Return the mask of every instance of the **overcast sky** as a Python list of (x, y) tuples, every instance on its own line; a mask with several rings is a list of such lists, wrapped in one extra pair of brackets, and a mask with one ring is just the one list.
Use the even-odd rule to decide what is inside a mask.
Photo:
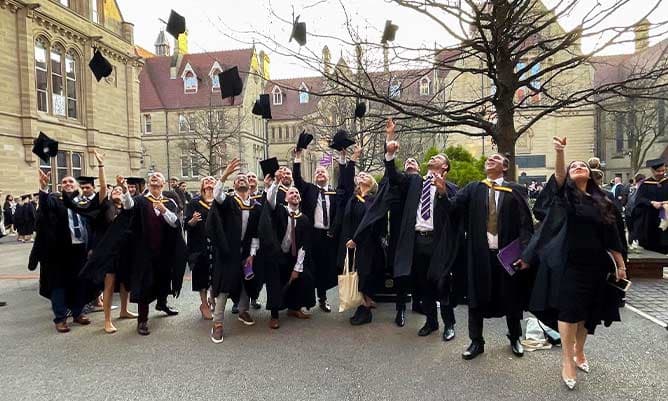
[[(190, 53), (251, 47), (253, 38), (260, 42), (265, 42), (260, 36), (245, 32), (260, 32), (271, 37), (295, 50), (300, 48), (294, 41), (288, 45), (290, 26), (283, 20), (291, 20), (293, 6), (295, 15), (301, 15), (301, 20), (307, 22), (307, 31), (342, 38), (349, 38), (346, 29), (344, 7), (355, 29), (362, 33), (362, 37), (368, 41), (379, 42), (385, 20), (390, 19), (400, 27), (397, 33), (397, 43), (404, 46), (433, 48), (435, 44), (442, 46), (453, 45), (453, 39), (443, 34), (443, 30), (418, 13), (399, 7), (384, 0), (266, 0), (191, 0), (187, 2), (174, 0), (117, 0), (124, 18), (135, 25), (135, 44), (154, 52), (154, 42), (163, 24), (158, 18), (166, 20), (172, 8), (185, 17), (187, 22)], [(271, 78), (280, 78), (315, 75), (309, 69), (293, 58), (277, 54), (268, 48), (271, 59)], [(656, 0), (633, 0), (631, 5), (615, 15), (609, 22), (619, 24), (631, 24), (649, 11), (649, 3), (653, 4)], [(334, 61), (342, 51), (347, 53), (353, 49), (341, 47), (335, 40), (309, 36), (306, 48), (319, 54), (324, 43), (330, 47)], [(668, 18), (668, 1), (664, 1), (650, 18), (653, 22)], [(577, 24), (577, 14), (560, 22), (568, 30)], [(587, 7), (598, 2), (604, 5), (615, 0), (581, 0), (578, 4)], [(593, 41), (583, 42), (583, 50), (588, 51), (596, 45)], [(614, 49), (617, 52), (632, 52), (632, 47)], [(552, 4), (555, 0), (547, 0), (547, 5)], [(279, 17), (272, 15), (272, 9)]]

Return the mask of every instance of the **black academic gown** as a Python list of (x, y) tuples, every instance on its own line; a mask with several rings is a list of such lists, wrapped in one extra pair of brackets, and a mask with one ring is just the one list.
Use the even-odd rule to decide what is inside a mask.
[(19, 235), (24, 236), (31, 235), (35, 232), (36, 210), (32, 202), (27, 202), (21, 205), (17, 205), (15, 210), (14, 217), (14, 225)]
[[(233, 301), (238, 301), (243, 284), (250, 298), (256, 298), (258, 289), (257, 283), (244, 280), (243, 275), (243, 265), (250, 254), (250, 249), (252, 238), (257, 238), (258, 223), (261, 211), (260, 206), (257, 202), (252, 201), (249, 207), (245, 206), (237, 196), (226, 196), (221, 205), (215, 202), (210, 211), (206, 226), (207, 234), (211, 240), (213, 247), (213, 264), (211, 286), (211, 293), (214, 298), (221, 293), (229, 294)], [(250, 211), (246, 230), (242, 240), (242, 208)]]
[(305, 252), (303, 271), (296, 280), (289, 284), (290, 276), (294, 268), (297, 258), (292, 256), (290, 252), (284, 253), (281, 248), (282, 241), (288, 228), (288, 212), (286, 206), (278, 204), (273, 211), (267, 203), (262, 211), (259, 227), (260, 247), (265, 257), (264, 262), (264, 273), (267, 295), (267, 302), (266, 309), (271, 310), (281, 310), (287, 308), (294, 310), (298, 310), (302, 307), (310, 308), (315, 306), (314, 283), (312, 268), (311, 242), (312, 234), (312, 224), (302, 212), (296, 216), (296, 249), (304, 248)]
[[(492, 264), (487, 235), (488, 186), (483, 182), (472, 182), (459, 191), (455, 197), (448, 200), (449, 212), (462, 218), (467, 237), (467, 268), (464, 277), (455, 277), (456, 282), (464, 288), (458, 288), (458, 293), (465, 293), (470, 308), (478, 310), (485, 317), (500, 317), (512, 312), (526, 310), (533, 274), (529, 271), (519, 271), (513, 276), (508, 275), (498, 264)], [(533, 223), (527, 200), (526, 189), (518, 184), (503, 181), (502, 186), (508, 190), (501, 190), (497, 208), (498, 234), (498, 248), (502, 249), (513, 241), (519, 238), (523, 250), (527, 245), (533, 233)]]
[[(188, 264), (192, 272), (192, 290), (196, 292), (208, 289), (210, 285), (211, 263), (211, 246), (206, 231), (206, 223), (211, 205), (198, 196), (187, 204), (184, 215), (184, 224), (187, 234), (187, 256)], [(195, 212), (201, 214), (201, 220), (192, 226), (188, 223), (192, 218)]]
[[(186, 248), (182, 233), (181, 226), (177, 218), (176, 227), (169, 226), (164, 220), (162, 216), (158, 216), (160, 223), (159, 227), (161, 239), (160, 246), (160, 251), (157, 255), (150, 251), (149, 240), (149, 213), (154, 213), (153, 205), (147, 196), (138, 196), (134, 198), (134, 206), (131, 210), (133, 214), (129, 230), (133, 236), (133, 241), (128, 244), (131, 261), (131, 275), (130, 280), (131, 302), (143, 304), (151, 303), (158, 297), (165, 297), (170, 294), (176, 297), (180, 294), (186, 263)], [(177, 204), (164, 196), (162, 200), (166, 208), (173, 212), (178, 214)]]
[(634, 229), (637, 235), (638, 242), (643, 248), (663, 254), (668, 254), (668, 231), (662, 231), (659, 227), (660, 219), (659, 214), (659, 210), (654, 208), (651, 204), (652, 201), (662, 202), (668, 200), (668, 177), (657, 181), (653, 176), (643, 181), (640, 185), (635, 196), (635, 203), (632, 216)]
[[(339, 241), (341, 214), (352, 194), (354, 186), (355, 162), (350, 162), (343, 166), (339, 166), (339, 175), (338, 186), (336, 190), (328, 185), (324, 190), (329, 199), (328, 219), (329, 227), (325, 238), (314, 236), (312, 243), (314, 254), (314, 274), (316, 289), (328, 290), (336, 286), (339, 269), (336, 263), (337, 248)], [(301, 163), (294, 162), (292, 172), (295, 186), (300, 192), (302, 213), (313, 223), (315, 219), (315, 210), (320, 198), (320, 188), (314, 184), (304, 181), (301, 172)]]
[[(50, 299), (52, 290), (58, 288), (65, 288), (66, 305), (70, 305), (81, 301), (85, 303), (95, 298), (95, 293), (88, 290), (84, 282), (77, 277), (82, 266), (72, 262), (72, 239), (69, 224), (69, 218), (68, 211), (64, 204), (60, 193), (54, 193), (48, 194), (43, 191), (39, 191), (39, 208), (37, 218), (37, 234), (29, 258), (28, 270), (36, 270), (38, 263), (40, 267), (39, 292), (41, 296)], [(91, 235), (90, 224), (86, 224), (84, 216), (79, 216), (86, 231), (89, 239)], [(83, 293), (84, 299), (73, 299)]]

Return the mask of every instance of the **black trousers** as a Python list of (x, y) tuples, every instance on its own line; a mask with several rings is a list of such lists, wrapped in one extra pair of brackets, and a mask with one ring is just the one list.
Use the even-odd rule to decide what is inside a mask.
[(415, 287), (415, 293), (421, 302), (423, 311), (429, 324), (433, 327), (438, 327), (436, 300), (441, 300), (441, 315), (445, 326), (448, 327), (454, 325), (454, 314), (452, 306), (448, 300), (449, 294), (439, 294), (438, 288), (436, 283), (428, 279), (428, 273), (433, 253), (434, 240), (431, 233), (423, 234), (416, 232), (413, 253), (412, 275)]
[[(469, 337), (472, 341), (484, 344), (483, 331), (484, 315), (481, 310), (469, 308), (468, 319), (469, 333)], [(508, 329), (508, 335), (511, 340), (516, 340), (520, 338), (522, 334), (521, 320), (523, 315), (522, 311), (514, 311), (506, 314), (506, 321)]]
[(313, 236), (312, 241), (312, 252), (313, 270), (317, 297), (320, 302), (327, 301), (327, 290), (336, 286), (337, 276), (337, 268), (334, 263), (336, 259), (335, 254), (337, 247), (335, 240), (327, 235), (328, 230), (314, 228), (312, 231)]

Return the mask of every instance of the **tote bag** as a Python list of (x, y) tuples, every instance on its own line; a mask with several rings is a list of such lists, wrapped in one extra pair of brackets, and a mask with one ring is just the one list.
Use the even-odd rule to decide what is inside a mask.
[(346, 254), (344, 262), (343, 273), (338, 276), (339, 302), (339, 312), (343, 312), (350, 309), (355, 308), (361, 304), (363, 299), (362, 295), (358, 290), (358, 283), (359, 279), (355, 267), (355, 251), (353, 248), (353, 260), (351, 265), (349, 258), (350, 251), (346, 248)]

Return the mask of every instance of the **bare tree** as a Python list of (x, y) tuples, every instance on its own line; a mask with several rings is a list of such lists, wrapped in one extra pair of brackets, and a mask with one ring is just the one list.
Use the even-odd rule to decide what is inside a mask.
[[(517, 139), (543, 118), (555, 112), (593, 107), (607, 94), (653, 99), (663, 96), (668, 70), (664, 64), (642, 69), (643, 75), (632, 74), (597, 85), (582, 85), (582, 76), (593, 76), (592, 63), (596, 55), (616, 45), (631, 43), (640, 35), (646, 40), (666, 34), (666, 16), (655, 13), (662, 0), (650, 0), (648, 10), (639, 22), (613, 18), (638, 3), (631, 0), (585, 2), (574, 0), (554, 0), (549, 8), (538, 0), (390, 0), (396, 4), (423, 17), (426, 22), (435, 23), (441, 31), (429, 32), (435, 38), (455, 39), (456, 45), (434, 49), (403, 46), (396, 42), (381, 44), (364, 40), (341, 0), (339, 5), (343, 10), (348, 37), (325, 37), (351, 49), (359, 45), (368, 52), (367, 63), (358, 63), (357, 71), (350, 72), (338, 65), (333, 66), (318, 52), (306, 46), (297, 49), (262, 32), (251, 33), (275, 53), (292, 57), (325, 77), (330, 83), (327, 90), (314, 95), (347, 97), (385, 105), (398, 120), (421, 120), (420, 132), (445, 134), (456, 133), (472, 136), (490, 136), (499, 152), (508, 154), (513, 162)], [(434, 76), (433, 89), (428, 96), (396, 96), (395, 92), (417, 86), (425, 76)], [(563, 30), (559, 22), (567, 17), (577, 17), (576, 29)], [(596, 45), (585, 53), (581, 47), (582, 39), (596, 39)], [(400, 69), (402, 78), (378, 81), (377, 74), (381, 71), (387, 78)], [(291, 25), (291, 19), (274, 13), (275, 19)], [(331, 7), (331, 2), (317, 2), (310, 7)], [(349, 59), (359, 58), (359, 54), (349, 54)], [(648, 22), (649, 17), (655, 18), (653, 23)]]

